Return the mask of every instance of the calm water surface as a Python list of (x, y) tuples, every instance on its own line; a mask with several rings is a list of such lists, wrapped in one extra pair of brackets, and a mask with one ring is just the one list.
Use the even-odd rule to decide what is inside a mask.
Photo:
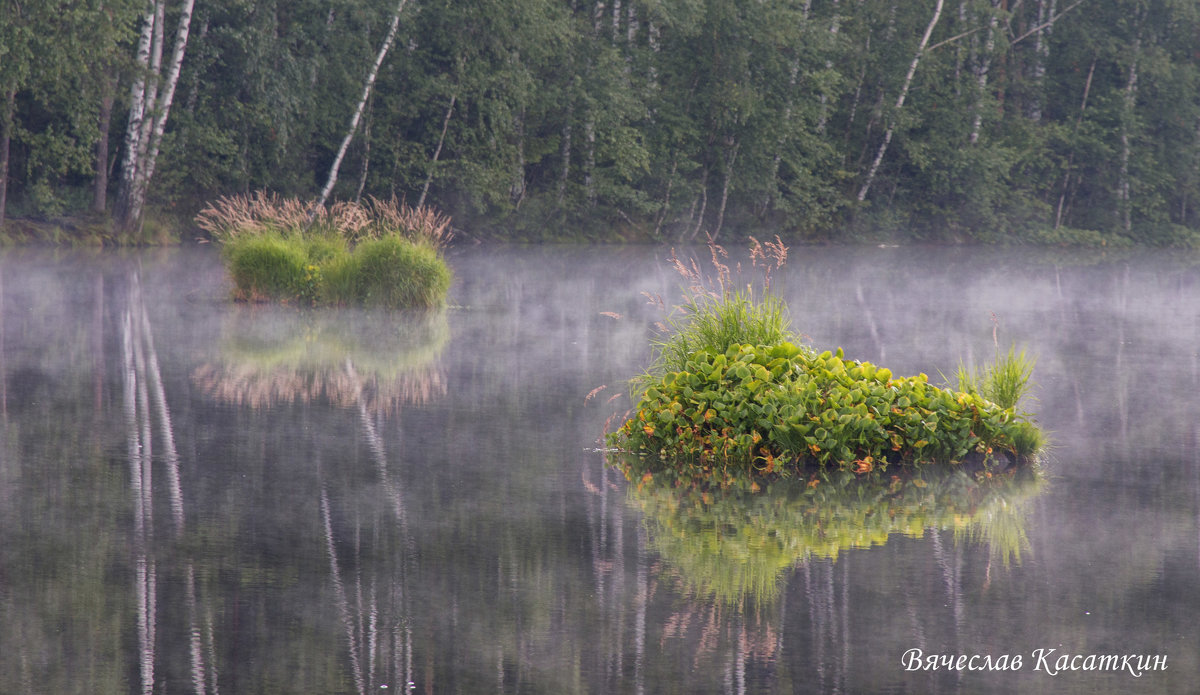
[[(622, 381), (646, 366), (652, 324), (662, 316), (639, 292), (678, 296), (664, 248), (468, 247), (449, 251), (456, 278), (449, 309), (435, 315), (234, 305), (215, 249), (200, 247), (127, 254), (5, 250), (0, 267), (0, 693), (483, 693), (1027, 693), (1196, 693), (1200, 673), (1200, 263), (1172, 253), (1084, 254), (933, 248), (792, 249), (790, 263), (773, 281), (810, 344), (932, 379), (1016, 342), (1038, 357), (1033, 411), (1054, 442), (1040, 479), (932, 478), (886, 490), (827, 486), (819, 500), (784, 485), (756, 496), (695, 497), (627, 483), (596, 448), (607, 419), (629, 407)], [(1099, 672), (1056, 667), (1062, 656), (1165, 656), (1166, 670)], [(917, 648), (923, 655), (974, 656), (1021, 667), (1007, 671), (907, 670), (904, 654)]]

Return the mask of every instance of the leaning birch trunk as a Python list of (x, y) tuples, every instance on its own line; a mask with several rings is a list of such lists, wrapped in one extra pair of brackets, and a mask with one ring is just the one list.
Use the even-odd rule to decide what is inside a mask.
[[(1064, 209), (1069, 207), (1068, 201), (1075, 148), (1072, 148), (1067, 161), (1060, 196), (1057, 207), (1054, 229), (1059, 229), (1062, 224)], [(1073, 138), (1078, 132), (1085, 114), (1096, 65), (1098, 59), (1094, 56), (1085, 82), (1080, 109), (1072, 134)]]
[(341, 163), (357, 129), (367, 102), (370, 96), (379, 70), (393, 43), (398, 30), (400, 16), (408, 0), (399, 0), (393, 15), (389, 30), (369, 73), (359, 102), (351, 120), (348, 131), (340, 146), (330, 170), (328, 177), (317, 204), (311, 214), (310, 221), (325, 204), (336, 182)]
[[(898, 112), (902, 109), (920, 60), (924, 53), (933, 31), (939, 20), (943, 8), (944, 0), (937, 0), (934, 13), (924, 33), (915, 55), (911, 63), (895, 106), (895, 111)], [(893, 121), (886, 129), (884, 139), (869, 170), (866, 178), (857, 196), (857, 200), (861, 202), (865, 200), (876, 174), (890, 144), (894, 131), (895, 125)]]
[(442, 127), (437, 145), (431, 159), (430, 168), (417, 203), (416, 208), (419, 209), (423, 206), (432, 182), (436, 168), (448, 129), (449, 122), (452, 116), (457, 96), (456, 91), (451, 97), (444, 118)]
[(137, 51), (137, 65), (148, 72), (149, 83), (144, 76), (137, 79), (132, 90), (129, 122), (126, 137), (126, 151), (115, 211), (116, 228), (128, 234), (140, 228), (149, 181), (152, 177), (187, 45), (194, 0), (184, 0), (180, 12), (171, 60), (165, 80), (160, 79), (163, 26), (165, 14), (165, 0), (156, 0), (147, 12)]
[(735, 139), (732, 138), (726, 143), (732, 147), (726, 152), (721, 200), (718, 210), (717, 219), (714, 231), (710, 238), (714, 242), (719, 236), (722, 230), (727, 203), (728, 195), (735, 161), (738, 153), (739, 145)]

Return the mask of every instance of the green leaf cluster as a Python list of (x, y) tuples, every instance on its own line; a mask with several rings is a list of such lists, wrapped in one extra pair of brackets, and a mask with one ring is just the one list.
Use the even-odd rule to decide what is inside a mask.
[(923, 537), (930, 529), (951, 531), (957, 539), (983, 543), (1002, 564), (1019, 561), (1028, 544), (1024, 520), (1029, 501), (1041, 491), (1041, 479), (1034, 468), (923, 468), (896, 475), (857, 475), (844, 471), (821, 471), (808, 480), (778, 482), (764, 491), (736, 487), (719, 491), (692, 485), (669, 470), (644, 476), (644, 461), (624, 455), (615, 460), (633, 483), (627, 494), (632, 505), (644, 514), (650, 545), (688, 588), (735, 605), (750, 597), (762, 606), (776, 598), (784, 572), (797, 563), (815, 559), (837, 559), (842, 552), (885, 545), (891, 536)]
[(1020, 458), (1034, 453), (1041, 440), (1031, 422), (1012, 407), (1004, 408), (975, 394), (931, 386), (924, 374), (903, 378), (870, 363), (846, 359), (841, 351), (820, 353), (786, 342), (774, 345), (733, 345), (723, 353), (702, 349), (691, 355), (683, 370), (670, 372), (646, 388), (630, 419), (609, 437), (612, 446), (646, 455), (649, 467), (667, 467), (722, 484), (754, 475), (787, 475), (811, 466), (862, 473), (897, 465), (912, 466), (930, 463), (957, 464), (972, 456), (987, 457), (1004, 452)]

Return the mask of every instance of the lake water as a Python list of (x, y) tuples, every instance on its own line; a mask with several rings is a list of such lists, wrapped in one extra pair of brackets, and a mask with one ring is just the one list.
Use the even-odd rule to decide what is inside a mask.
[(678, 298), (679, 282), (656, 247), (461, 247), (447, 252), (456, 277), (446, 312), (423, 314), (234, 305), (216, 249), (204, 246), (133, 253), (6, 250), (0, 265), (0, 693), (579, 693), (1191, 693), (1200, 685), (1200, 266), (1196, 257), (1164, 252), (1098, 253), (926, 248), (799, 248), (773, 280), (808, 343), (939, 382), (962, 361), (976, 364), (1015, 343), (1038, 357), (1031, 410), (1053, 440), (1040, 477), (932, 478), (887, 489), (781, 486), (756, 495), (696, 495), (629, 484), (597, 448), (607, 420), (629, 408), (624, 381), (647, 365), (652, 324), (662, 316), (640, 292)]

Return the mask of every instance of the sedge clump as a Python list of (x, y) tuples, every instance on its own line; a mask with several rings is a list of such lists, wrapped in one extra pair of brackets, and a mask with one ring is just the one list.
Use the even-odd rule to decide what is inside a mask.
[(261, 193), (250, 196), (223, 197), (200, 212), (196, 222), (219, 242), (234, 285), (233, 298), (244, 301), (275, 301), (308, 305), (366, 304), (395, 308), (433, 308), (443, 305), (453, 277), (440, 252), (451, 237), (449, 218), (423, 207), (419, 208), (373, 199), (364, 204), (341, 202), (328, 207)]

